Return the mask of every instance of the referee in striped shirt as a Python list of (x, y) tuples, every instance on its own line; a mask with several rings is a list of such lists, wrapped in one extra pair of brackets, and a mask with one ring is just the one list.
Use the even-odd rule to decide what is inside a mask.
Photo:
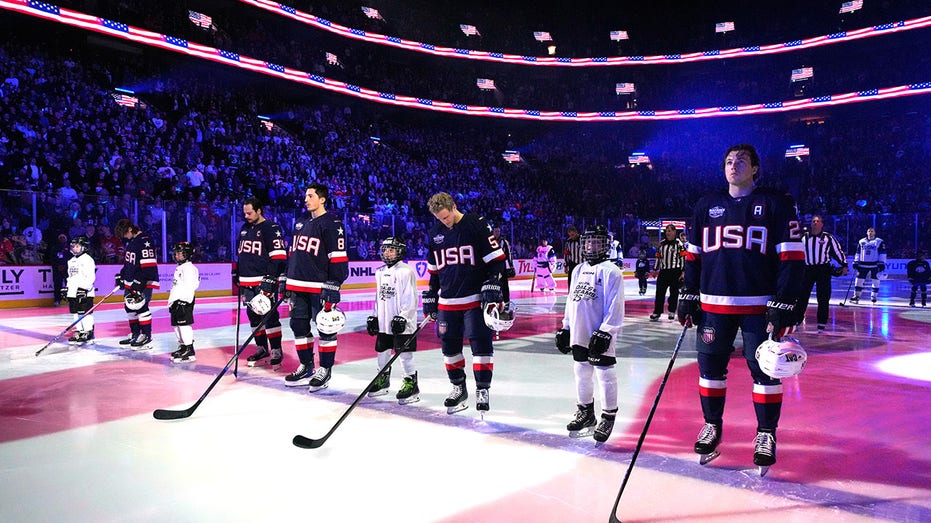
[(572, 270), (582, 261), (582, 257), (580, 237), (578, 229), (573, 225), (567, 229), (568, 238), (564, 243), (564, 259), (566, 268), (568, 287), (566, 288), (571, 289)]
[(675, 316), (684, 263), (683, 252), (685, 248), (683, 244), (678, 238), (677, 228), (671, 224), (667, 224), (664, 230), (664, 239), (660, 244), (656, 252), (657, 261), (654, 269), (658, 272), (656, 284), (656, 292), (653, 312), (650, 316), (650, 321), (658, 321), (663, 311), (663, 304), (667, 289), (669, 293), (668, 304), (668, 319), (673, 320)]
[(832, 290), (831, 278), (834, 274), (834, 270), (831, 264), (832, 260), (840, 264), (840, 275), (847, 275), (846, 256), (840, 244), (833, 235), (823, 230), (823, 220), (821, 216), (817, 215), (812, 217), (810, 230), (804, 234), (802, 239), (805, 251), (805, 265), (804, 282), (801, 296), (796, 306), (799, 323), (803, 322), (812, 290), (817, 283), (817, 327), (819, 333), (823, 332), (829, 316), (829, 302)]

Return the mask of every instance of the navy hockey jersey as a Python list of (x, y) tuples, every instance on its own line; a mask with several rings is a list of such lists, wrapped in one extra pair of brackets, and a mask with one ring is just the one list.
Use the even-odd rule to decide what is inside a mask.
[(258, 224), (244, 223), (240, 231), (237, 247), (239, 284), (244, 287), (257, 287), (266, 276), (276, 279), (284, 275), (287, 269), (286, 261), (287, 257), (286, 247), (281, 229), (279, 225), (266, 219)]
[(493, 236), (491, 228), (485, 219), (475, 214), (467, 213), (451, 229), (440, 223), (435, 224), (429, 235), (428, 271), (431, 275), (431, 288), (439, 287), (439, 299), (438, 308), (442, 310), (465, 310), (479, 307), (482, 284), (492, 275), (503, 275), (505, 268), (505, 254)]
[(321, 292), (322, 282), (333, 281), (340, 285), (348, 276), (348, 257), (346, 251), (346, 241), (343, 223), (331, 213), (326, 213), (314, 219), (310, 213), (306, 213), (295, 222), (288, 259), (286, 290), (317, 294)]
[(699, 292), (703, 311), (724, 314), (760, 314), (765, 312), (767, 300), (775, 297), (784, 302), (791, 302), (800, 292), (804, 267), (804, 252), (796, 206), (791, 196), (768, 188), (757, 188), (749, 196), (734, 198), (724, 191), (711, 194), (702, 198), (696, 205), (688, 236), (683, 289)]
[(128, 289), (135, 284), (142, 284), (148, 288), (156, 289), (160, 287), (157, 266), (157, 250), (155, 244), (149, 235), (143, 231), (127, 242), (124, 257), (124, 263), (120, 273), (125, 288)]

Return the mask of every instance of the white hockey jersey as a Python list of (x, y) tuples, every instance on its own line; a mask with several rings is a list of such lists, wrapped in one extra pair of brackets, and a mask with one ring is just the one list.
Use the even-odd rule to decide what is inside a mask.
[(199, 286), (200, 282), (199, 271), (194, 264), (189, 261), (176, 266), (173, 277), (172, 287), (169, 294), (168, 301), (168, 306), (177, 301), (181, 301), (189, 303), (193, 303), (195, 296), (195, 292)]
[(621, 330), (625, 311), (623, 272), (615, 263), (603, 262), (593, 265), (586, 261), (573, 268), (572, 285), (568, 293), (562, 327), (570, 331), (570, 344), (587, 347), (593, 331), (600, 330), (612, 335), (611, 347), (605, 354), (614, 355)]
[(402, 316), (408, 321), (405, 331), (401, 334), (412, 334), (417, 326), (417, 317), (418, 295), (415, 271), (405, 262), (399, 262), (391, 267), (385, 266), (378, 268), (375, 275), (376, 281), (376, 292), (374, 308), (374, 315), (378, 318), (379, 332), (391, 335), (391, 320), (396, 316)]
[(92, 257), (87, 253), (82, 253), (81, 255), (70, 258), (67, 263), (67, 269), (68, 273), (66, 285), (68, 298), (75, 298), (78, 289), (86, 289), (89, 297), (95, 296), (94, 288), (95, 280), (95, 263)]
[(867, 236), (859, 240), (857, 251), (855, 255), (855, 262), (864, 267), (874, 267), (881, 263), (886, 263), (886, 254), (885, 243), (878, 237), (874, 237), (871, 241)]

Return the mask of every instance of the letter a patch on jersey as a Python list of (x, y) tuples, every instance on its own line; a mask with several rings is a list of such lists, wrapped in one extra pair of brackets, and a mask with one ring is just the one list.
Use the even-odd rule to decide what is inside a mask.
[(703, 342), (708, 345), (712, 344), (715, 338), (715, 332), (713, 327), (703, 327), (700, 334)]
[(756, 217), (762, 217), (765, 213), (765, 206), (761, 204), (753, 206), (753, 216)]

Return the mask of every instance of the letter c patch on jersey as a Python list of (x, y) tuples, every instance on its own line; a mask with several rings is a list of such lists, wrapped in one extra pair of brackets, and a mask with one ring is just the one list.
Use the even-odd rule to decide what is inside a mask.
[(713, 327), (708, 327), (706, 326), (701, 329), (700, 335), (703, 342), (708, 345), (712, 344), (715, 338), (715, 331)]

